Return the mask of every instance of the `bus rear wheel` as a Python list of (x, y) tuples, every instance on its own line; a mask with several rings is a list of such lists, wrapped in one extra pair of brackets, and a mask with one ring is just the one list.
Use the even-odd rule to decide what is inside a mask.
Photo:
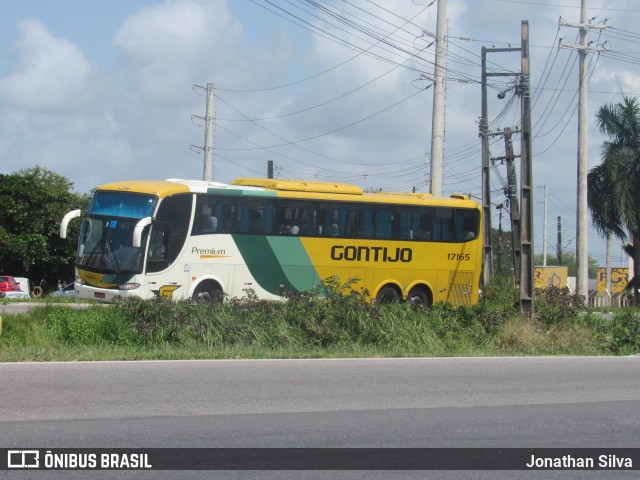
[(389, 286), (384, 286), (386, 287), (381, 288), (376, 297), (376, 303), (381, 304), (385, 304), (398, 302), (400, 300), (400, 296), (397, 290), (393, 287)]
[(217, 283), (213, 282), (209, 282), (205, 281), (196, 287), (193, 294), (192, 299), (199, 302), (216, 303), (221, 302), (223, 298), (223, 292), (221, 287)]
[(406, 300), (408, 304), (414, 307), (423, 309), (427, 309), (431, 307), (432, 303), (431, 297), (425, 289), (421, 287), (414, 287), (409, 293)]

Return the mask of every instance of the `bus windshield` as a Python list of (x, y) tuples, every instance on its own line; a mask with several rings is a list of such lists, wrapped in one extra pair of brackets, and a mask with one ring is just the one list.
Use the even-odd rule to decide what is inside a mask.
[(90, 215), (101, 215), (113, 217), (141, 219), (152, 215), (157, 200), (155, 196), (150, 195), (126, 193), (109, 191), (97, 191), (95, 194), (87, 213)]
[[(137, 220), (112, 219), (87, 217), (83, 224), (80, 235), (80, 241), (78, 249), (77, 266), (94, 271), (103, 272), (128, 273), (138, 273), (142, 271), (143, 248), (132, 247), (133, 233)], [(143, 246), (145, 245), (148, 229), (143, 234)]]
[[(156, 197), (151, 195), (125, 193), (108, 191), (97, 191), (94, 196), (82, 227), (78, 249), (77, 266), (99, 272), (132, 273), (138, 273), (142, 272), (143, 256), (143, 248), (133, 247), (133, 231), (136, 224), (140, 219), (151, 216), (156, 204)], [(143, 247), (146, 243), (148, 228), (143, 234)]]

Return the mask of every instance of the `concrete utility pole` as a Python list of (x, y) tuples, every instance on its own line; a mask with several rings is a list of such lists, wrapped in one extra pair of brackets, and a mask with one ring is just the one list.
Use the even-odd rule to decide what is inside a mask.
[(610, 302), (612, 293), (611, 289), (612, 281), (611, 283), (612, 277), (612, 269), (611, 246), (611, 236), (609, 235), (606, 239), (606, 267), (605, 271), (606, 275), (606, 285), (605, 287), (608, 294), (606, 298), (608, 302), (606, 306), (610, 306)]
[(487, 284), (493, 275), (491, 232), (490, 170), (489, 134), (488, 125), (487, 86), (486, 57), (487, 49), (482, 46), (481, 55), (481, 60), (482, 72), (481, 81), (482, 87), (480, 131), (482, 146), (482, 191), (483, 213), (483, 284)]
[(267, 178), (269, 179), (273, 179), (274, 177), (274, 161), (272, 160), (268, 160), (267, 171)]
[(543, 266), (547, 267), (547, 207), (547, 186), (546, 183), (543, 187), (543, 194), (544, 198), (543, 203), (543, 245)]
[[(506, 161), (507, 167), (507, 185), (504, 190), (505, 195), (508, 199), (510, 210), (512, 248), (514, 275), (515, 283), (519, 282), (520, 276), (520, 240), (520, 218), (518, 194), (517, 179), (515, 167), (515, 156), (513, 151), (512, 134), (514, 131), (510, 128), (506, 128), (501, 133), (491, 133), (490, 136), (503, 136), (505, 143), (505, 156), (492, 158), (492, 162), (497, 161)], [(520, 133), (520, 130), (515, 130), (516, 133)]]
[(507, 164), (507, 183), (508, 181), (507, 194), (509, 201), (511, 222), (512, 242), (512, 248), (514, 267), (514, 276), (519, 283), (520, 277), (520, 255), (521, 251), (520, 242), (520, 211), (517, 190), (517, 179), (515, 167), (515, 158), (513, 150), (512, 137), (512, 131), (509, 127), (504, 130), (505, 146), (505, 153)]
[(557, 216), (557, 262), (558, 266), (562, 266), (562, 249), (561, 242), (562, 238), (561, 221), (561, 216)]
[(533, 181), (532, 170), (531, 127), (530, 65), (529, 56), (529, 26), (528, 21), (521, 21), (521, 67), (522, 75), (521, 98), (522, 131), (521, 136), (521, 258), (520, 281), (520, 309), (533, 315), (534, 309), (533, 226), (533, 197), (532, 187)]
[(577, 274), (576, 283), (577, 293), (585, 298), (588, 298), (588, 223), (587, 200), (587, 113), (588, 109), (587, 100), (587, 30), (584, 26), (588, 19), (588, 0), (582, 0), (581, 13), (580, 43), (579, 58), (579, 109), (578, 142), (577, 177), (577, 235), (576, 268)]
[(482, 193), (484, 233), (483, 243), (483, 284), (487, 284), (493, 274), (491, 231), (490, 165), (488, 117), (487, 94), (487, 81), (488, 77), (510, 76), (517, 76), (521, 74), (517, 73), (488, 73), (486, 70), (486, 54), (492, 52), (508, 52), (519, 51), (522, 49), (516, 48), (489, 48), (482, 47), (481, 52), (481, 108), (480, 131), (479, 135), (482, 143)]
[[(569, 46), (560, 44), (560, 47), (577, 49), (579, 53), (579, 100), (578, 133), (577, 176), (577, 208), (576, 271), (576, 293), (587, 298), (588, 294), (588, 216), (587, 193), (587, 170), (588, 166), (587, 149), (587, 115), (588, 111), (587, 96), (587, 54), (589, 50), (600, 51), (606, 50), (603, 46), (590, 47), (588, 43), (588, 30), (609, 28), (606, 24), (593, 25), (588, 17), (588, 0), (581, 0), (581, 18), (578, 26), (580, 33), (580, 45)], [(575, 27), (560, 20), (559, 25)]]
[(214, 87), (213, 83), (207, 83), (207, 96), (205, 122), (205, 141), (203, 150), (204, 154), (203, 181), (213, 181), (212, 151), (213, 137), (213, 107)]
[(446, 14), (447, 0), (438, 0), (436, 36), (436, 45), (434, 75), (433, 107), (432, 114), (431, 157), (430, 173), (431, 183), (430, 193), (436, 196), (442, 196), (443, 166), (444, 121), (445, 114), (444, 99), (445, 93), (446, 47)]

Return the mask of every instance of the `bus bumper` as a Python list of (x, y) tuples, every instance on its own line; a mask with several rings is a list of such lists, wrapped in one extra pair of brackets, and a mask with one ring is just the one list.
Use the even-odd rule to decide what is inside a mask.
[(82, 285), (79, 289), (78, 298), (90, 300), (94, 300), (107, 303), (115, 303), (124, 299), (132, 297), (139, 297), (140, 289), (129, 290), (109, 289), (93, 287), (86, 285)]

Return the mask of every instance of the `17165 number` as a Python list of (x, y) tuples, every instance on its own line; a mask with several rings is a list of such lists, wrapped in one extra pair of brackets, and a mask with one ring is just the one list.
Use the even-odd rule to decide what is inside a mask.
[(471, 257), (470, 253), (465, 254), (461, 253), (448, 253), (448, 260), (451, 261), (469, 261)]

